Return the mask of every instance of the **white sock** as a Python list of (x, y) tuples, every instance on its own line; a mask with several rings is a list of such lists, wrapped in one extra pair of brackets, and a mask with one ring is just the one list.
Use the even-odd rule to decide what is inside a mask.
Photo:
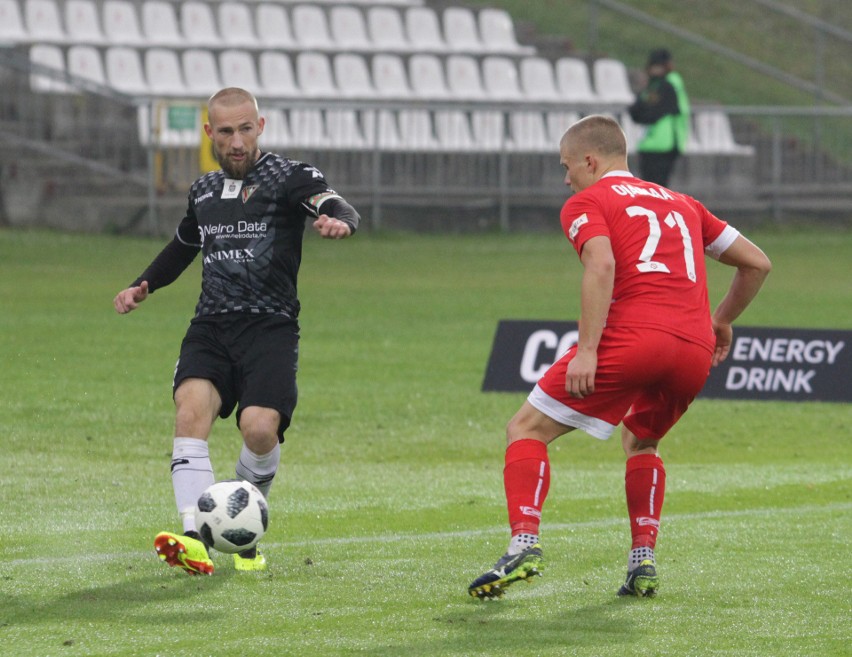
[(511, 555), (518, 554), (524, 550), (539, 542), (539, 536), (536, 534), (523, 533), (512, 536), (507, 552)]
[(235, 469), (237, 477), (253, 484), (260, 490), (264, 497), (268, 499), (268, 494), (280, 462), (280, 444), (276, 444), (272, 451), (263, 455), (254, 454), (244, 443)]
[(215, 480), (209, 454), (209, 447), (207, 441), (195, 438), (177, 437), (174, 441), (171, 468), (173, 487), (177, 506), (181, 519), (184, 531), (196, 531), (195, 516), (195, 510), (198, 499), (206, 488), (213, 484)]
[(649, 560), (655, 563), (654, 549), (646, 546), (647, 547), (632, 548), (628, 556), (628, 572), (632, 572), (634, 570), (640, 565), (642, 561)]

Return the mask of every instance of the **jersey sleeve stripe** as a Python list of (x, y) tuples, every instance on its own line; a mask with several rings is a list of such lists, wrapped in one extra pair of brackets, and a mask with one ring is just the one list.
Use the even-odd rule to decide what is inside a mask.
[(729, 248), (740, 234), (740, 232), (728, 224), (723, 230), (717, 238), (705, 248), (705, 253), (713, 258), (718, 260), (722, 253)]

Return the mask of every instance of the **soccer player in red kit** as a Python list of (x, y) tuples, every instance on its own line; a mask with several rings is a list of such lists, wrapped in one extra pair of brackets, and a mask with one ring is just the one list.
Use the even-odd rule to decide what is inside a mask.
[[(665, 490), (665, 470), (657, 448), (659, 441), (680, 418), (704, 385), (711, 367), (726, 359), (732, 340), (732, 324), (757, 294), (772, 265), (759, 248), (692, 198), (634, 177), (628, 170), (626, 140), (619, 123), (607, 116), (591, 115), (572, 125), (560, 141), (560, 154), (568, 185), (576, 192), (563, 206), (560, 223), (583, 264), (578, 344), (571, 348), (546, 372), (507, 427), (504, 482), (512, 535), (507, 553), (493, 567), (469, 585), (469, 594), (480, 599), (499, 598), (512, 583), (542, 573), (543, 559), (538, 530), (550, 480), (548, 445), (556, 438), (578, 428), (599, 439), (607, 439), (622, 421), (622, 443), (626, 456), (625, 487), (632, 539), (627, 577), (618, 595), (654, 596), (659, 584), (654, 554)], [(703, 253), (737, 270), (727, 293), (711, 315)]]

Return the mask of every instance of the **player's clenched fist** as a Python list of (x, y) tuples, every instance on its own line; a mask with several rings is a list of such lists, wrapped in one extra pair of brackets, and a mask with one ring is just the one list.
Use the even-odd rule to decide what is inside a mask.
[(119, 314), (125, 314), (137, 308), (139, 304), (146, 299), (149, 293), (147, 281), (142, 281), (139, 286), (128, 288), (118, 293), (114, 299), (114, 307)]
[(350, 236), (352, 231), (349, 225), (345, 222), (324, 214), (318, 217), (313, 224), (314, 227), (323, 238), (338, 239), (344, 238)]

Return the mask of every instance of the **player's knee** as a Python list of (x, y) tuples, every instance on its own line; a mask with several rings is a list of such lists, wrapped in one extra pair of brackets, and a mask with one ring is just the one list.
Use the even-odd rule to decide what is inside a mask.
[(275, 410), (256, 407), (248, 407), (242, 412), (240, 418), (240, 429), (245, 443), (250, 450), (257, 454), (265, 454), (272, 450), (278, 442), (278, 434), (280, 423), (280, 414)]

